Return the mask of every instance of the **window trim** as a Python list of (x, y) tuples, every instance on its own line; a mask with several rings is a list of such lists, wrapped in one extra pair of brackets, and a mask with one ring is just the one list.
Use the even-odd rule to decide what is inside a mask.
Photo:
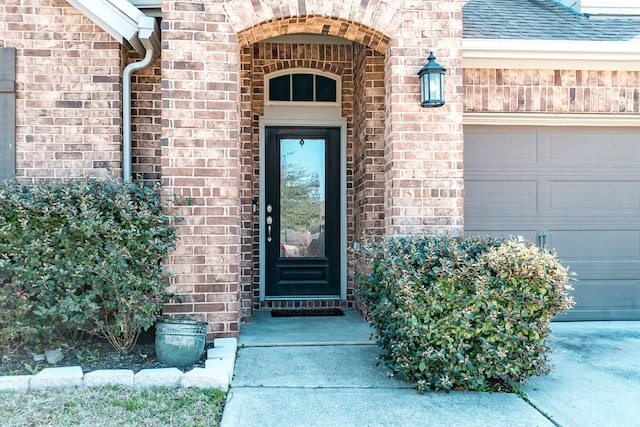
[[(342, 102), (342, 80), (340, 76), (335, 74), (314, 69), (308, 68), (294, 68), (290, 69), (281, 70), (266, 74), (264, 80), (265, 105), (285, 105), (308, 106), (341, 106)], [(287, 75), (293, 75), (295, 74), (310, 74), (314, 75), (314, 85), (315, 83), (315, 76), (320, 76), (332, 79), (336, 82), (336, 101), (334, 102), (320, 101), (270, 101), (270, 86), (269, 82), (273, 78), (281, 77)]]

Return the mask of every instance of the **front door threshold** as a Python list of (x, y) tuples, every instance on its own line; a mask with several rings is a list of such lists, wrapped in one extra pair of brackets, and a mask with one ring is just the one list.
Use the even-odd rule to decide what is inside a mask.
[(293, 296), (289, 296), (265, 297), (263, 301), (324, 301), (340, 301), (341, 299), (340, 295), (332, 296), (313, 296), (307, 295)]

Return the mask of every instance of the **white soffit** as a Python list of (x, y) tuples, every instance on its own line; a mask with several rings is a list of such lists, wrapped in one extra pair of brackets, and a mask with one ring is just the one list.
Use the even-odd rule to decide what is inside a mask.
[(500, 69), (543, 69), (635, 71), (640, 70), (640, 39), (636, 38), (628, 41), (581, 41), (559, 40), (525, 40), (463, 39), (463, 68)]

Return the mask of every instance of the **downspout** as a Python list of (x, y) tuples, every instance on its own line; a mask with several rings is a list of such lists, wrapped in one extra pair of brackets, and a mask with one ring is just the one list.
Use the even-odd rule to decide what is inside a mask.
[(132, 109), (131, 102), (131, 82), (132, 74), (136, 71), (149, 66), (156, 56), (152, 46), (146, 47), (146, 51), (145, 56), (143, 60), (129, 64), (125, 68), (123, 72), (123, 151), (122, 155), (123, 159), (123, 181), (130, 182), (131, 180), (132, 149), (131, 124), (131, 113)]

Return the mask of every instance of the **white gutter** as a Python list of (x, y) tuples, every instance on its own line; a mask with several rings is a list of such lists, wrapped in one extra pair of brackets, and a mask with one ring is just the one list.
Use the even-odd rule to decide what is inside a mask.
[(584, 41), (562, 40), (529, 40), (463, 39), (462, 43), (463, 51), (463, 68), (518, 69), (590, 70), (635, 71), (639, 70), (640, 52), (640, 38), (636, 38), (626, 41)]
[[(145, 47), (139, 35), (140, 28), (140, 20), (148, 17), (141, 11), (126, 0), (67, 0), (67, 2), (83, 13), (90, 19), (122, 44), (127, 44), (134, 48), (140, 55), (144, 56), (146, 51)], [(156, 52), (160, 53), (159, 37), (156, 36), (157, 41), (157, 45), (153, 44)]]
[(123, 72), (123, 181), (131, 181), (131, 77), (133, 72), (149, 65), (154, 59), (160, 55), (160, 46), (159, 29), (155, 19), (146, 15), (126, 0), (66, 0), (70, 4), (83, 13), (90, 19), (122, 44), (131, 46), (140, 54), (144, 56), (143, 60), (127, 65)]

